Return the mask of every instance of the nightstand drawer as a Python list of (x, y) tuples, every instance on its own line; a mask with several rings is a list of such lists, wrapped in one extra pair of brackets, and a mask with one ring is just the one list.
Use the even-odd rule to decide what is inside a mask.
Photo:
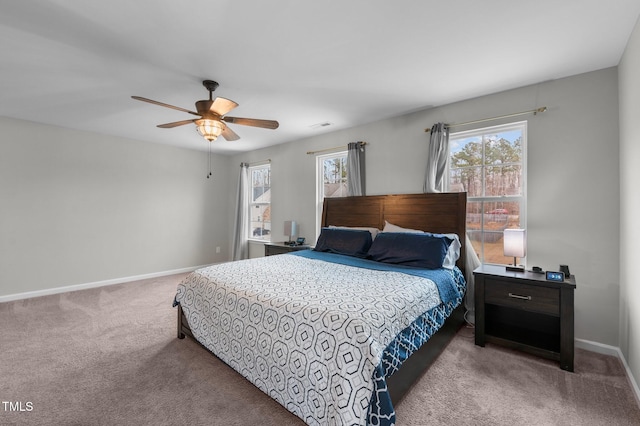
[(497, 280), (487, 280), (485, 283), (485, 303), (517, 308), (529, 311), (544, 313), (556, 316), (560, 316), (560, 294), (559, 289), (509, 282)]
[(272, 245), (265, 245), (265, 256), (275, 255), (282, 254), (290, 253), (292, 251), (291, 248), (287, 247), (283, 247)]
[(275, 242), (265, 243), (265, 256), (284, 254), (293, 252), (301, 250), (306, 250), (312, 248), (308, 245), (294, 245), (292, 246), (286, 243), (282, 242), (279, 243)]

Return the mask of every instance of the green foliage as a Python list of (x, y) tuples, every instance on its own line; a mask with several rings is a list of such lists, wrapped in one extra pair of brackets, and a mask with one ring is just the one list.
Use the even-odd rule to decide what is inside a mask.
[(497, 135), (484, 135), (481, 139), (472, 140), (466, 143), (461, 149), (450, 156), (451, 184), (461, 184), (470, 196), (489, 196), (512, 195), (521, 191), (522, 156), (522, 136), (511, 142)]
[(346, 163), (346, 156), (337, 157), (328, 159), (323, 161), (323, 167), (324, 183), (338, 183), (345, 180), (347, 176)]

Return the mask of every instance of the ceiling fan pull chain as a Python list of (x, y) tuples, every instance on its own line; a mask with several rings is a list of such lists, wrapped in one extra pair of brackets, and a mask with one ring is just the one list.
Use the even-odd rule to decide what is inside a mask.
[(211, 142), (209, 142), (209, 151), (208, 160), (209, 172), (207, 176), (207, 180), (208, 179), (212, 176), (211, 167)]

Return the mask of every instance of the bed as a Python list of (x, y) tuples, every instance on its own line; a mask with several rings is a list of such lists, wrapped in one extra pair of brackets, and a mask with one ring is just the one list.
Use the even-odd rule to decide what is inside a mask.
[[(465, 244), (457, 245), (457, 258), (451, 258), (452, 235), (465, 236), (466, 193), (441, 193), (368, 196), (324, 199), (322, 230), (316, 249), (287, 254), (220, 264), (194, 271), (179, 284), (174, 304), (178, 305), (178, 338), (190, 336), (290, 411), (309, 424), (395, 424), (394, 406), (442, 350), (463, 322), (462, 301), (465, 290), (464, 271)], [(392, 261), (387, 246), (419, 240), (419, 250), (433, 250), (440, 263), (426, 265)], [(349, 241), (366, 240), (364, 253), (353, 253), (336, 242)], [(394, 231), (376, 235), (362, 228)], [(435, 235), (415, 234), (410, 230), (427, 231)], [(440, 268), (442, 261), (456, 263)]]

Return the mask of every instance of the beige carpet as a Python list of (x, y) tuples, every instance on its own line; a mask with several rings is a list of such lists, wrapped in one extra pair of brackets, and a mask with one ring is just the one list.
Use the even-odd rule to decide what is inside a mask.
[[(0, 425), (298, 425), (302, 422), (191, 340), (175, 338), (176, 316), (171, 304), (176, 286), (183, 275), (161, 278), (0, 304)], [(473, 329), (463, 328), (441, 356), (397, 408), (398, 425), (640, 425), (640, 411), (617, 358), (576, 350), (576, 373), (563, 372), (555, 363), (494, 346), (480, 348), (473, 345)]]

